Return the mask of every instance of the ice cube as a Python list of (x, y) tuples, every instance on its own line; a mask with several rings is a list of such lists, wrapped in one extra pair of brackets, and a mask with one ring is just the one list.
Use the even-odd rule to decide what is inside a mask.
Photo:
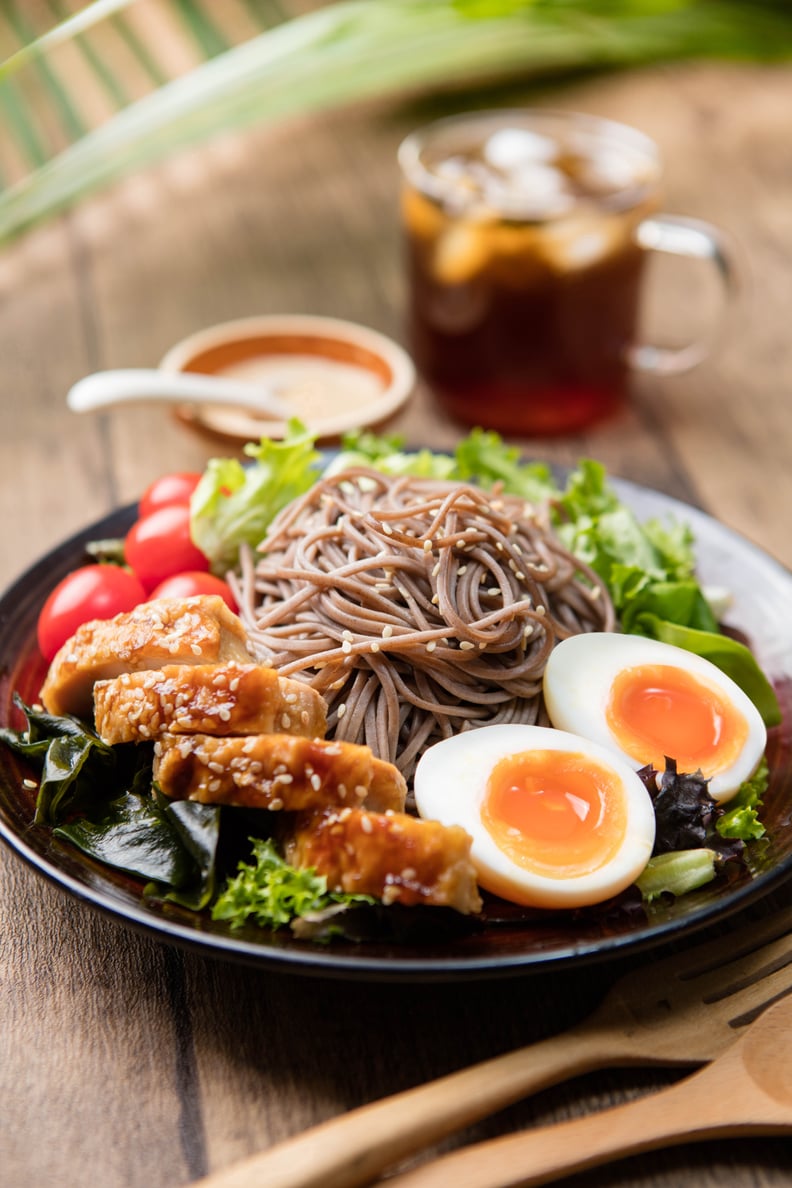
[(541, 254), (555, 273), (561, 275), (585, 269), (620, 250), (627, 238), (628, 230), (624, 220), (617, 217), (593, 217), (577, 216), (552, 223), (545, 227), (541, 239)]
[(590, 156), (580, 161), (576, 171), (577, 182), (590, 194), (595, 195), (615, 194), (631, 187), (640, 181), (642, 172), (639, 161), (633, 155), (611, 147), (598, 147)]
[(402, 192), (402, 218), (405, 226), (413, 236), (431, 241), (441, 234), (447, 222), (445, 215), (437, 204), (411, 188), (407, 187)]
[(513, 128), (503, 128), (492, 134), (485, 143), (483, 151), (484, 160), (493, 167), (503, 172), (511, 172), (528, 162), (550, 162), (556, 158), (558, 151), (556, 143), (553, 139), (527, 129)]
[(462, 221), (451, 225), (439, 238), (435, 246), (433, 262), (435, 278), (441, 283), (451, 285), (461, 285), (469, 282), (486, 267), (491, 255), (486, 226), (476, 222)]
[(536, 221), (558, 217), (573, 208), (575, 199), (569, 188), (565, 175), (551, 165), (527, 162), (513, 170), (507, 179), (492, 181), (488, 187), (486, 197), (488, 202), (506, 218), (517, 220)]

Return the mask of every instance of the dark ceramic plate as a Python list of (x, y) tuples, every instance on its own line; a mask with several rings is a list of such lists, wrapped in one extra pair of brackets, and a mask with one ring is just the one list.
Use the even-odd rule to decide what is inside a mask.
[[(702, 582), (728, 588), (735, 599), (727, 620), (746, 634), (776, 688), (784, 715), (783, 724), (770, 732), (769, 755), (772, 777), (763, 812), (768, 837), (753, 849), (753, 865), (726, 884), (713, 884), (655, 912), (650, 919), (598, 912), (529, 914), (492, 901), (484, 925), (452, 934), (433, 930), (420, 936), (410, 929), (399, 940), (319, 945), (296, 941), (287, 930), (273, 934), (258, 930), (238, 934), (188, 911), (141, 902), (141, 883), (100, 866), (50, 835), (48, 829), (32, 825), (34, 792), (25, 786), (25, 765), (0, 743), (0, 836), (35, 869), (83, 901), (168, 942), (195, 947), (208, 954), (292, 972), (352, 978), (426, 980), (498, 977), (553, 967), (562, 968), (655, 945), (717, 921), (772, 890), (792, 871), (792, 576), (762, 551), (704, 514), (664, 496), (630, 484), (617, 483), (619, 489), (641, 518), (670, 515), (691, 523), (696, 536)], [(83, 561), (86, 541), (121, 535), (133, 520), (134, 508), (126, 508), (92, 526), (60, 546), (22, 576), (0, 600), (0, 723), (19, 725), (11, 701), (16, 689), (28, 703), (35, 700), (46, 669), (35, 643), (35, 618), (53, 583)]]

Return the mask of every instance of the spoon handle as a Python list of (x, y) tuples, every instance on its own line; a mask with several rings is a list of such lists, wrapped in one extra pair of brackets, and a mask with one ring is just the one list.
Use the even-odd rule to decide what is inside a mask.
[(490, 1188), (530, 1188), (634, 1154), (702, 1140), (792, 1132), (792, 1101), (786, 1104), (759, 1087), (744, 1066), (737, 1044), (726, 1056), (673, 1087), (623, 1105), (563, 1123), (541, 1127), (463, 1148), (414, 1170), (387, 1179), (388, 1188)]
[(226, 404), (249, 407), (286, 420), (294, 411), (264, 383), (245, 383), (217, 376), (202, 375), (197, 373), (173, 373), (157, 369), (120, 369), (97, 372), (78, 381), (67, 394), (67, 405), (75, 412), (86, 412), (117, 404), (142, 401)]

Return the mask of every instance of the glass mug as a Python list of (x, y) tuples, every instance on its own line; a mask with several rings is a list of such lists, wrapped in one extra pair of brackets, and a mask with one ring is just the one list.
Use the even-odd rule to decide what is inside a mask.
[(458, 421), (515, 434), (539, 435), (578, 431), (621, 407), (632, 371), (679, 372), (694, 366), (708, 351), (703, 340), (675, 350), (636, 343), (642, 277), (649, 250), (711, 261), (727, 296), (733, 286), (733, 271), (717, 229), (701, 221), (658, 213), (662, 169), (657, 145), (637, 129), (583, 114), (528, 109), (479, 112), (443, 119), (411, 134), (400, 146), (398, 158), (402, 176), (402, 215), (407, 249), (410, 346), (419, 371), (447, 412)]

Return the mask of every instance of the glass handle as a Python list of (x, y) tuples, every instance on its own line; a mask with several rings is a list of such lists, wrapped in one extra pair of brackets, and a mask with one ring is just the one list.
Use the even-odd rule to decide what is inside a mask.
[[(723, 313), (736, 294), (737, 280), (733, 261), (722, 233), (711, 224), (697, 219), (663, 214), (644, 219), (636, 229), (636, 241), (643, 249), (693, 259), (710, 261), (716, 272), (723, 296)], [(637, 370), (665, 374), (681, 373), (692, 369), (709, 354), (711, 343), (711, 335), (677, 348), (656, 346), (649, 344), (636, 344), (629, 349), (628, 358), (630, 365)]]

